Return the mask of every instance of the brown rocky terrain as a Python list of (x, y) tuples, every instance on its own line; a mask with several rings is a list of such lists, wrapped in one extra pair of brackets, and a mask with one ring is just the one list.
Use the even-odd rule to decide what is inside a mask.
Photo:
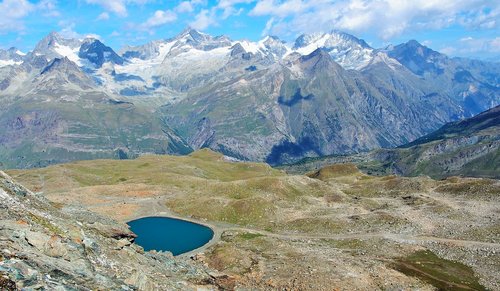
[[(288, 175), (264, 164), (229, 162), (221, 155), (208, 151), (201, 151), (185, 157), (161, 156), (144, 156), (134, 160), (123, 161), (99, 160), (53, 166), (41, 169), (8, 171), (13, 177), (38, 193), (43, 193), (62, 213), (81, 206), (121, 223), (140, 217), (157, 215), (179, 217), (211, 226), (215, 231), (215, 239), (202, 248), (170, 260), (177, 263), (168, 272), (175, 272), (178, 265), (193, 271), (199, 266), (218, 271), (210, 276), (205, 273), (188, 272), (195, 281), (184, 280), (193, 284), (217, 279), (218, 288), (234, 289), (301, 290), (432, 290), (436, 289), (463, 290), (500, 290), (500, 182), (496, 180), (453, 177), (439, 181), (426, 177), (407, 178), (395, 176), (375, 177), (360, 173), (354, 165), (334, 165), (306, 175)], [(149, 261), (145, 259), (140, 264), (145, 278), (149, 278)], [(118, 265), (123, 258), (116, 254), (117, 268), (131, 268)], [(147, 253), (140, 258), (166, 255)], [(133, 244), (124, 249), (141, 250)], [(113, 245), (119, 242), (110, 238)]]
[(141, 248), (133, 243), (135, 235), (129, 231), (126, 225), (76, 206), (63, 207), (59, 204), (55, 204), (19, 185), (4, 173), (0, 173), (0, 290), (169, 290), (193, 290), (203, 287), (214, 289), (215, 279), (209, 275), (209, 270), (198, 264), (188, 263), (174, 259), (170, 253), (145, 252)]

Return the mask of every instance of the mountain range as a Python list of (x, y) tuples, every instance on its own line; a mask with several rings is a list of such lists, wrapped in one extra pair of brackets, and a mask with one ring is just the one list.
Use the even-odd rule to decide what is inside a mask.
[(269, 35), (259, 42), (235, 41), (225, 36), (214, 37), (192, 29), (187, 29), (175, 37), (151, 42), (141, 46), (127, 46), (116, 52), (96, 38), (68, 39), (53, 32), (39, 42), (33, 50), (25, 54), (14, 48), (0, 52), (0, 95), (3, 105), (0, 111), (0, 161), (3, 167), (34, 167), (73, 160), (101, 158), (130, 158), (146, 153), (169, 154), (183, 154), (202, 148), (209, 148), (241, 160), (265, 161), (273, 165), (292, 162), (307, 157), (356, 153), (384, 147), (400, 146), (431, 132), (448, 122), (472, 116), (500, 104), (500, 70), (497, 63), (448, 57), (414, 41), (378, 49), (353, 36), (339, 31), (302, 35), (291, 45)]

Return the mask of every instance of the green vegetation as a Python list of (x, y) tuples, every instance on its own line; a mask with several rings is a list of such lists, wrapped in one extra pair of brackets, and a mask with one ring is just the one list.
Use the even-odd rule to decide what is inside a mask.
[(245, 240), (249, 240), (260, 237), (264, 236), (264, 235), (257, 233), (247, 233), (249, 232), (245, 233), (238, 234), (238, 237), (243, 239)]
[(0, 146), (0, 167), (5, 168), (21, 168), (42, 167), (53, 164), (79, 160), (106, 159), (125, 159), (138, 157), (142, 153), (166, 153), (189, 154), (193, 150), (170, 128), (161, 122), (160, 118), (146, 107), (139, 105), (114, 105), (109, 103), (106, 96), (95, 93), (85, 97), (85, 102), (96, 101), (90, 107), (80, 103), (50, 102), (40, 102), (36, 100), (9, 107), (8, 111), (2, 112), (2, 121), (7, 122), (21, 118), (37, 120), (38, 125), (32, 125), (13, 135), (7, 130), (1, 137), (8, 141)]
[(478, 279), (471, 268), (461, 263), (440, 258), (430, 251), (426, 250), (427, 251), (418, 251), (405, 258), (398, 260), (394, 265), (395, 269), (407, 275), (418, 277), (422, 280), (427, 282), (434, 286), (440, 290), (486, 290), (478, 281)]
[[(259, 276), (262, 270), (281, 273), (286, 280), (291, 270), (308, 280), (317, 275), (326, 280), (332, 275), (330, 257), (339, 265), (345, 262), (358, 262), (358, 256), (368, 253), (368, 260), (375, 257), (382, 270), (391, 269), (384, 276), (393, 279), (404, 278), (413, 284), (417, 279), (404, 277), (390, 268), (394, 268), (408, 275), (415, 276), (439, 288), (483, 290), (470, 268), (458, 263), (441, 259), (429, 252), (420, 252), (404, 257), (415, 250), (415, 246), (399, 242), (418, 235), (447, 239), (461, 239), (480, 242), (496, 242), (499, 225), (490, 219), (498, 210), (488, 205), (489, 201), (497, 202), (500, 186), (496, 180), (453, 177), (438, 181), (427, 177), (372, 176), (361, 173), (353, 163), (329, 166), (306, 175), (289, 175), (262, 163), (230, 162), (220, 154), (207, 150), (201, 150), (185, 156), (146, 155), (133, 160), (102, 160), (84, 161), (58, 165), (40, 169), (8, 171), (13, 177), (27, 187), (43, 193), (51, 200), (54, 207), (61, 208), (67, 203), (81, 204), (101, 214), (107, 215), (121, 221), (128, 221), (130, 217), (172, 212), (177, 216), (207, 222), (222, 230), (221, 240), (206, 251), (204, 260), (212, 267), (238, 275)], [(54, 232), (58, 232), (46, 218), (33, 216), (32, 221)], [(442, 245), (450, 251), (443, 253), (452, 256), (460, 255), (461, 249), (452, 244)], [(470, 202), (478, 203), (485, 213), (469, 211)], [(403, 256), (390, 267), (385, 262)], [(364, 266), (355, 263), (357, 270), (366, 270)]]
[(50, 222), (50, 221), (43, 217), (35, 215), (36, 214), (29, 213), (29, 217), (32, 221), (41, 226), (47, 229), (53, 233), (59, 235), (59, 236), (63, 236), (64, 234), (64, 232), (59, 228)]
[(497, 180), (483, 179), (480, 180), (476, 179), (460, 179), (455, 177), (447, 178), (447, 181), (452, 182), (440, 186), (436, 188), (437, 192), (448, 194), (456, 196), (468, 196), (476, 198), (480, 198), (484, 200), (492, 199), (497, 197), (499, 193), (499, 189)]
[(354, 175), (359, 175), (361, 174), (356, 165), (352, 164), (335, 164), (322, 168), (315, 172), (308, 174), (309, 177), (321, 180), (327, 180), (330, 178), (342, 177)]

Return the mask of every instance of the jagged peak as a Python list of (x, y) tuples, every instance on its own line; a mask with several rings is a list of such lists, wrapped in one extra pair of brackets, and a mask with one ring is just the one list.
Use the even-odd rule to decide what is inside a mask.
[(414, 40), (409, 40), (408, 42), (397, 45), (392, 48), (391, 53), (399, 53), (407, 51), (410, 51), (411, 53), (420, 55), (423, 57), (431, 56), (434, 57), (440, 57), (445, 55), (433, 50), (413, 39)]
[(299, 35), (295, 41), (294, 46), (295, 49), (306, 45), (306, 43), (309, 43), (314, 41), (320, 38), (325, 33), (313, 33), (309, 34), (303, 34)]
[(97, 38), (90, 36), (86, 37), (82, 40), (82, 43), (88, 43), (86, 44), (91, 43), (98, 43), (103, 44), (101, 40)]
[(287, 43), (279, 38), (280, 37), (274, 36), (269, 35), (267, 36), (266, 36), (261, 40), (258, 42), (265, 45), (275, 45), (277, 44), (284, 45)]
[(308, 61), (312, 59), (318, 59), (326, 58), (327, 60), (331, 60), (333, 63), (333, 60), (326, 49), (322, 48), (317, 48), (311, 53), (307, 55), (301, 56), (300, 59), (303, 62)]
[(400, 49), (402, 48), (414, 50), (421, 49), (431, 52), (435, 52), (435, 51), (422, 44), (416, 40), (413, 39), (406, 42), (393, 47), (393, 49)]
[(0, 59), (5, 60), (14, 60), (18, 61), (25, 57), (27, 55), (15, 47), (11, 47), (11, 48), (4, 50), (6, 49), (0, 49)]
[(372, 49), (365, 41), (345, 32), (338, 30), (332, 30), (328, 33), (322, 32), (318, 32), (307, 34), (301, 34), (296, 40), (294, 44), (294, 49), (297, 49), (306, 46), (315, 42), (326, 42), (333, 39), (342, 40), (353, 43), (357, 44), (363, 48)]
[(52, 46), (57, 42), (62, 39), (61, 35), (58, 33), (54, 31), (52, 31), (42, 39), (37, 45), (35, 49), (35, 50), (39, 50), (46, 47)]
[(55, 58), (44, 68), (40, 74), (43, 75), (53, 71), (57, 69), (61, 69), (65, 71), (70, 70), (75, 70), (80, 71), (79, 67), (67, 57), (62, 57), (64, 58)]
[(207, 34), (201, 32), (188, 26), (179, 34), (173, 39), (175, 39), (179, 40), (184, 39), (190, 39), (197, 42), (208, 40), (212, 39), (213, 37)]
[(413, 39), (411, 40), (410, 40), (405, 43), (407, 46), (416, 47), (426, 47), (417, 41), (418, 40)]
[(98, 39), (94, 38), (85, 38), (82, 43), (82, 47), (85, 46), (89, 46), (94, 45), (100, 47), (109, 47), (102, 42)]
[(10, 48), (6, 50), (7, 52), (12, 53), (17, 53), (20, 51), (15, 47), (10, 47)]
[(45, 38), (50, 39), (58, 39), (63, 37), (59, 34), (59, 33), (55, 31), (51, 31)]
[(355, 36), (351, 34), (338, 30), (335, 29), (330, 32), (331, 35), (337, 35), (346, 39), (354, 42), (359, 44), (360, 45), (365, 48), (371, 48), (371, 46), (366, 43), (366, 41)]

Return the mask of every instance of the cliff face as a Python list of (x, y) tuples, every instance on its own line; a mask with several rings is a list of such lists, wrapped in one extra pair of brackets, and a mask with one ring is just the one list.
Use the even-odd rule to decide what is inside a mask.
[(139, 247), (132, 243), (135, 237), (125, 225), (89, 212), (83, 208), (65, 207), (51, 203), (42, 196), (33, 193), (15, 182), (4, 173), (0, 173), (0, 290), (13, 290), (25, 288), (44, 288), (50, 290), (159, 290), (194, 289), (201, 286), (210, 287), (211, 278), (205, 268), (178, 261), (167, 253), (146, 253)]

